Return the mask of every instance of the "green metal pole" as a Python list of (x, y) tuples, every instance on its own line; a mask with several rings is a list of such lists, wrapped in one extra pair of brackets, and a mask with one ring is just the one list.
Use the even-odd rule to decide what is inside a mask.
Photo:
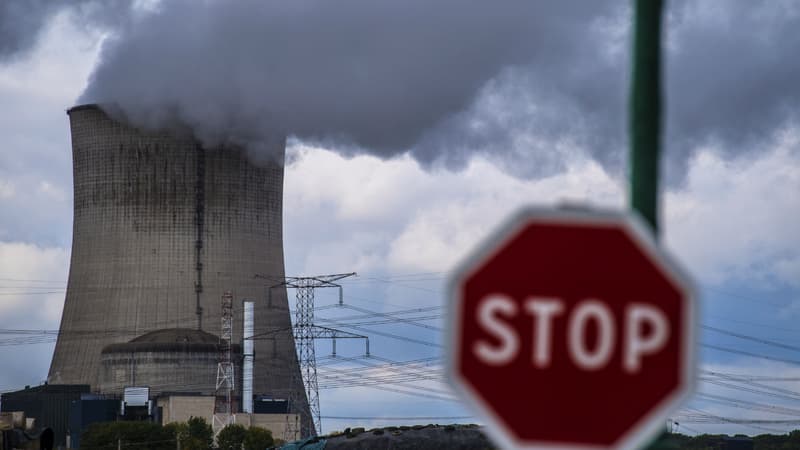
[(663, 5), (663, 0), (634, 0), (635, 13), (632, 82), (630, 98), (630, 192), (631, 207), (640, 214), (651, 227), (654, 235), (658, 236), (658, 190), (661, 125), (661, 88), (660, 84), (661, 66), (661, 21)]
[[(651, 227), (654, 236), (658, 237), (658, 193), (661, 128), (661, 88), (660, 84), (661, 68), (661, 33), (663, 0), (633, 0), (635, 8), (632, 82), (630, 98), (630, 194), (631, 208), (639, 213)], [(670, 434), (666, 431), (644, 448), (648, 450), (677, 449), (677, 444), (670, 438)]]

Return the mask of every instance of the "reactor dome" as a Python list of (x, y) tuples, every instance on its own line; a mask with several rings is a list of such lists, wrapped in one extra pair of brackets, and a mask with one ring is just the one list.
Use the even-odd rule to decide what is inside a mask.
[[(149, 386), (151, 395), (159, 395), (163, 393), (194, 393), (213, 396), (214, 392), (211, 388), (216, 384), (217, 370), (221, 349), (219, 337), (201, 330), (178, 328), (172, 328), (153, 331), (137, 337), (125, 343), (111, 344), (104, 347), (101, 352), (100, 391), (106, 393), (121, 394), (126, 386)], [(241, 347), (234, 343), (232, 350), (235, 374), (241, 374)]]

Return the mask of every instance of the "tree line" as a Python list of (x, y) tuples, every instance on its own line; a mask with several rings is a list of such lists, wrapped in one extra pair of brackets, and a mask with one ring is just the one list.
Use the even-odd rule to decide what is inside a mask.
[(208, 450), (212, 449), (227, 450), (262, 450), (282, 444), (280, 440), (274, 439), (270, 431), (263, 428), (253, 426), (248, 428), (238, 424), (231, 424), (221, 430), (215, 444), (211, 425), (199, 417), (192, 417), (186, 422), (175, 422), (164, 425), (150, 422), (124, 421), (96, 423), (89, 426), (87, 430), (82, 434), (80, 448), (87, 450), (111, 450), (119, 448), (125, 450)]
[(800, 450), (800, 430), (795, 430), (785, 434), (763, 434), (750, 437), (742, 435), (732, 436), (716, 434), (704, 434), (693, 436), (684, 435), (679, 433), (665, 433), (645, 450), (777, 450)]

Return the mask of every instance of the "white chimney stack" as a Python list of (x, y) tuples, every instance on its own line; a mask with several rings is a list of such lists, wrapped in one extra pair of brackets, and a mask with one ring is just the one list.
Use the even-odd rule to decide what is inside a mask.
[(253, 366), (254, 356), (253, 352), (254, 346), (253, 338), (254, 322), (254, 301), (246, 300), (244, 304), (243, 341), (243, 358), (242, 403), (242, 409), (244, 413), (253, 414)]

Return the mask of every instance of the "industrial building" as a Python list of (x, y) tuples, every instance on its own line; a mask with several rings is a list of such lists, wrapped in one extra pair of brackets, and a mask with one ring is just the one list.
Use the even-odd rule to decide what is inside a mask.
[(89, 393), (90, 387), (86, 385), (41, 385), (43, 386), (28, 387), (18, 391), (0, 394), (0, 403), (3, 412), (22, 412), (25, 416), (36, 419), (40, 427), (47, 427), (53, 431), (56, 445), (64, 445), (69, 428), (69, 412), (73, 402), (81, 399), (82, 395)]
[[(71, 262), (60, 330), (48, 376), (50, 385), (89, 385), (91, 393), (118, 397), (127, 386), (148, 386), (153, 399), (178, 395), (215, 396), (218, 364), (227, 342), (234, 373), (234, 400), (254, 396), (286, 402), (283, 414), (311, 423), (306, 395), (300, 375), (285, 288), (266, 289), (285, 280), (282, 233), (283, 165), (284, 135), (265, 145), (273, 158), (261, 158), (259, 165), (252, 162), (241, 148), (226, 146), (206, 150), (188, 133), (177, 128), (157, 132), (141, 130), (114, 119), (96, 105), (82, 105), (68, 110), (71, 127), (74, 181), (74, 214)], [(243, 301), (253, 301), (253, 350), (243, 355)], [(222, 310), (220, 300), (227, 290), (233, 294), (231, 341), (221, 339)], [(252, 365), (252, 383), (242, 379), (242, 363)], [(230, 413), (239, 412), (236, 403)]]
[[(152, 396), (148, 387), (128, 387), (118, 395), (90, 394), (88, 385), (42, 385), (0, 394), (0, 403), (4, 414), (27, 418), (31, 432), (26, 436), (38, 436), (47, 431), (54, 448), (80, 448), (82, 434), (94, 423), (122, 420), (145, 420), (165, 425), (172, 422), (186, 422), (192, 417), (201, 417), (207, 420), (214, 414), (216, 397), (211, 395), (163, 392)], [(299, 415), (287, 413), (285, 401), (256, 397), (252, 413), (233, 413), (232, 422), (246, 427), (255, 426), (267, 429), (277, 438), (300, 439)]]

